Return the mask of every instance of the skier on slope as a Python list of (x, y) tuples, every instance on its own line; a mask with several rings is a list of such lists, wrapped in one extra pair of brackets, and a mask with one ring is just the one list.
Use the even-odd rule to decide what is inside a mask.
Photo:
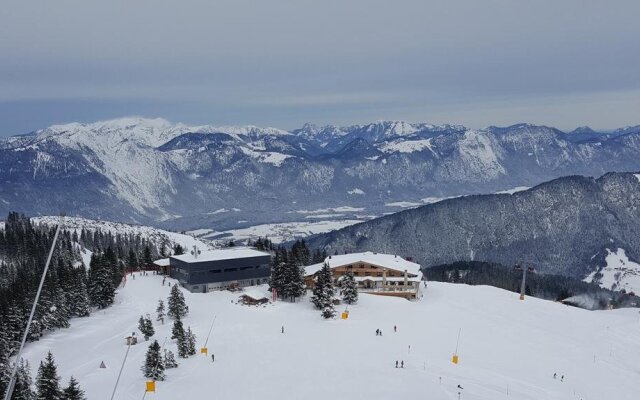
[(394, 325), (394, 333), (397, 332), (397, 327), (398, 326)]
[(395, 363), (395, 368), (398, 368), (398, 360), (396, 360)]

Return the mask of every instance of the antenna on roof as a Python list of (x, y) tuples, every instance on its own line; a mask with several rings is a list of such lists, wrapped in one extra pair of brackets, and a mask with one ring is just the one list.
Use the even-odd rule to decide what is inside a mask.
[(201, 252), (197, 247), (196, 245), (193, 245), (193, 251), (192, 249), (191, 253), (197, 260), (198, 255), (202, 253)]

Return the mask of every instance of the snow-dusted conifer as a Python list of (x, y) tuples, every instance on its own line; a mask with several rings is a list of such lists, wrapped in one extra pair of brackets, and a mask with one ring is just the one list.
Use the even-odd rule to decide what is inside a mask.
[(142, 368), (145, 377), (156, 380), (160, 381), (164, 380), (165, 375), (164, 374), (165, 369), (162, 356), (160, 352), (160, 346), (156, 339), (149, 347), (145, 358), (145, 362)]
[(156, 317), (156, 321), (158, 321), (164, 324), (164, 320), (166, 315), (165, 313), (165, 309), (164, 302), (160, 299), (157, 306), (156, 311), (157, 316)]
[(115, 295), (115, 289), (112, 272), (106, 263), (103, 257), (99, 255), (93, 254), (90, 261), (89, 278), (88, 292), (91, 305), (103, 309), (111, 305), (113, 302)]
[(182, 318), (188, 314), (188, 307), (186, 304), (184, 296), (180, 289), (178, 285), (172, 286), (168, 300), (168, 310), (167, 315), (172, 318)]
[(78, 381), (72, 376), (67, 387), (63, 389), (62, 394), (62, 400), (87, 400), (84, 391), (80, 387)]
[(32, 389), (32, 380), (30, 372), (30, 367), (28, 361), (22, 359), (18, 367), (12, 400), (33, 400), (36, 398), (36, 394)]
[(36, 400), (61, 400), (62, 394), (60, 387), (60, 378), (57, 373), (57, 368), (51, 352), (48, 352), (46, 359), (40, 363), (40, 365), (36, 380)]
[(304, 279), (304, 270), (299, 266), (291, 261), (285, 264), (284, 277), (285, 275), (284, 293), (287, 298), (295, 299), (304, 295), (306, 290)]
[(183, 358), (186, 358), (192, 355), (196, 355), (196, 339), (195, 335), (191, 330), (189, 326), (187, 330), (178, 340), (178, 355)]
[(173, 352), (169, 350), (165, 350), (164, 353), (164, 365), (166, 369), (178, 368), (178, 363), (176, 362), (175, 357)]
[(172, 332), (171, 339), (180, 340), (180, 338), (184, 337), (185, 333), (184, 331), (183, 324), (180, 318), (177, 318), (174, 322), (172, 329)]
[(341, 277), (341, 293), (343, 300), (346, 304), (353, 304), (357, 302), (358, 298), (358, 293), (357, 284), (354, 277), (353, 272), (349, 271)]
[(149, 316), (148, 315), (145, 317), (141, 316), (139, 320), (139, 324), (138, 327), (141, 332), (146, 340), (147, 340), (152, 336), (155, 334), (155, 330), (154, 330), (152, 322)]

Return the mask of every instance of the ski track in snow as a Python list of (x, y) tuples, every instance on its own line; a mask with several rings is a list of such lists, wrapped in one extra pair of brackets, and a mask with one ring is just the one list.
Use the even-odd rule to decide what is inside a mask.
[[(249, 307), (234, 304), (240, 293), (221, 292), (194, 294), (183, 291), (191, 312), (182, 322), (197, 334), (198, 348), (204, 343), (213, 317), (217, 317), (208, 345), (209, 352), (215, 354), (215, 364), (207, 357), (200, 355), (178, 360), (180, 367), (167, 371), (165, 381), (157, 383), (157, 392), (146, 397), (159, 400), (192, 399), (351, 399), (384, 400), (399, 398), (457, 399), (457, 385), (462, 385), (462, 398), (466, 400), (493, 400), (503, 398), (529, 400), (605, 399), (636, 400), (640, 389), (640, 371), (636, 363), (640, 356), (640, 325), (636, 309), (591, 312), (533, 298), (519, 302), (517, 294), (489, 287), (430, 283), (423, 299), (417, 302), (361, 294), (359, 304), (351, 306), (349, 320), (323, 320), (306, 298), (297, 303), (279, 302), (262, 307)], [(161, 285), (161, 276), (130, 277), (124, 287), (119, 289), (114, 306), (89, 317), (72, 319), (70, 329), (62, 329), (26, 346), (25, 355), (34, 371), (49, 349), (55, 356), (63, 383), (72, 375), (79, 380), (89, 399), (109, 398), (126, 350), (124, 337), (136, 330), (139, 316), (154, 312), (158, 299), (167, 299), (170, 287)], [(142, 399), (145, 379), (140, 371), (149, 342), (143, 342), (131, 348), (116, 396), (120, 400)], [(170, 338), (171, 321), (161, 325), (154, 322), (156, 341), (177, 353), (176, 344)], [(451, 364), (459, 327), (462, 331), (459, 348), (460, 364)], [(405, 362), (406, 369), (394, 369), (396, 359)], [(250, 289), (268, 296), (267, 288), (263, 286)], [(565, 377), (564, 383), (552, 378), (554, 372)], [(374, 335), (377, 328), (383, 331), (382, 338)], [(106, 370), (98, 368), (102, 360), (107, 366)]]

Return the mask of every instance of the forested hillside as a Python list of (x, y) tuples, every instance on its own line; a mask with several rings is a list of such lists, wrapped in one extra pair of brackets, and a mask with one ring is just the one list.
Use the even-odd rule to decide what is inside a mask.
[(598, 178), (575, 176), (560, 178), (517, 193), (473, 196), (451, 199), (378, 218), (309, 239), (310, 248), (326, 250), (329, 254), (347, 252), (372, 251), (390, 253), (413, 258), (425, 267), (461, 261), (484, 261), (513, 266), (518, 263), (534, 267), (542, 273), (552, 273), (581, 278), (603, 266), (608, 250), (625, 249), (629, 259), (640, 259), (640, 175), (629, 173), (610, 173)]

